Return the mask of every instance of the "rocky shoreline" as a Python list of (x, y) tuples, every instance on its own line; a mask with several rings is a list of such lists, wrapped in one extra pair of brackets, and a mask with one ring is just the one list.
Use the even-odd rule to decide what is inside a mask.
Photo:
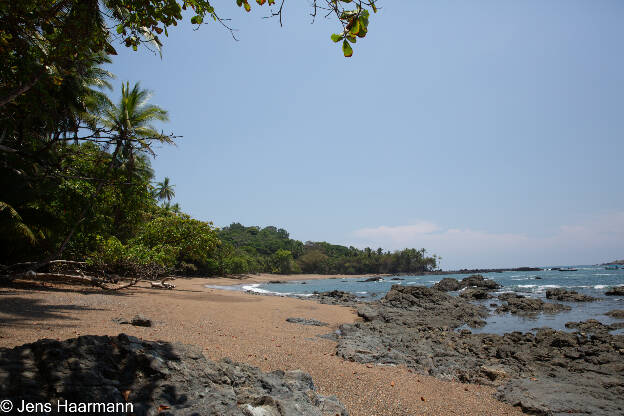
[[(624, 322), (606, 325), (594, 320), (565, 324), (572, 332), (558, 331), (547, 328), (536, 329), (535, 333), (473, 334), (467, 327), (479, 328), (485, 324), (484, 318), (488, 316), (487, 308), (468, 300), (493, 297), (488, 291), (496, 289), (490, 280), (472, 276), (459, 282), (454, 279), (444, 279), (436, 288), (394, 285), (384, 298), (378, 301), (362, 303), (352, 294), (336, 291), (318, 294), (319, 302), (355, 306), (363, 322), (342, 325), (336, 333), (331, 335), (337, 342), (337, 355), (350, 361), (391, 365), (404, 365), (420, 373), (432, 375), (442, 379), (496, 386), (498, 399), (519, 407), (526, 413), (542, 415), (584, 414), (605, 415), (624, 414), (624, 335), (612, 335), (610, 331), (624, 327)], [(512, 313), (529, 316), (541, 313), (556, 313), (571, 308), (563, 304), (506, 293), (498, 296), (501, 305), (496, 309), (497, 313)], [(551, 293), (550, 299), (570, 301), (591, 301), (596, 300), (573, 292), (559, 290)], [(444, 291), (464, 288), (461, 296), (451, 296)], [(622, 316), (620, 311), (614, 311), (610, 316)]]

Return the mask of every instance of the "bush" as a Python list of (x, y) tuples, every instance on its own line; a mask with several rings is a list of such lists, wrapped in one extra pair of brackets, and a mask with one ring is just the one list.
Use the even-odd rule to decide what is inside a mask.
[(107, 239), (97, 236), (97, 248), (87, 259), (88, 264), (95, 267), (104, 273), (114, 273), (123, 276), (128, 276), (140, 278), (155, 278), (169, 272), (175, 264), (178, 253), (177, 248), (165, 245), (161, 245), (151, 248), (138, 244), (132, 244), (124, 245), (115, 237), (111, 237)]
[(156, 218), (146, 223), (139, 229), (138, 236), (133, 240), (134, 244), (154, 249), (160, 246), (173, 248), (177, 253), (177, 258), (173, 263), (177, 264), (183, 261), (190, 263), (201, 263), (206, 262), (220, 244), (215, 230), (211, 223), (195, 220), (183, 215), (171, 215)]

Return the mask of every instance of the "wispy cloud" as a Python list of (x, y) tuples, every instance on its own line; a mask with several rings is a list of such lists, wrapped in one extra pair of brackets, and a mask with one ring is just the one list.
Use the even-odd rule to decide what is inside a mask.
[(579, 264), (600, 262), (617, 258), (624, 258), (624, 211), (593, 216), (582, 223), (561, 225), (556, 232), (546, 236), (533, 236), (521, 233), (490, 232), (466, 228), (445, 228), (432, 222), (422, 221), (406, 225), (365, 228), (354, 231), (352, 244), (358, 246), (367, 246), (399, 249), (407, 247), (426, 248), (429, 252), (441, 255), (444, 259), (442, 264), (443, 268), (475, 267), (501, 267), (527, 265)]

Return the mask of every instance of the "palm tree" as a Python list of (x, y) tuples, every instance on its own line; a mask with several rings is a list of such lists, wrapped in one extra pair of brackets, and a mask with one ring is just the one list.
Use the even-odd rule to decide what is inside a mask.
[(117, 106), (111, 103), (102, 111), (101, 124), (106, 128), (112, 131), (114, 135), (115, 150), (113, 154), (116, 158), (120, 158), (119, 162), (126, 165), (130, 173), (134, 166), (135, 153), (147, 153), (155, 155), (150, 146), (152, 142), (174, 143), (170, 137), (159, 132), (150, 124), (154, 121), (168, 121), (167, 111), (155, 105), (148, 104), (151, 93), (147, 90), (141, 88), (139, 83), (134, 84), (132, 90), (128, 82), (122, 85), (121, 98)]
[(156, 192), (156, 197), (162, 201), (166, 199), (168, 203), (170, 202), (173, 197), (175, 197), (174, 185), (170, 184), (170, 179), (166, 176), (163, 181), (157, 183)]
[[(155, 155), (150, 145), (155, 141), (161, 143), (174, 143), (171, 137), (159, 132), (150, 124), (154, 121), (168, 121), (167, 111), (155, 105), (147, 104), (151, 95), (149, 91), (141, 88), (138, 82), (131, 88), (128, 82), (122, 84), (121, 99), (117, 105), (107, 100), (101, 101), (102, 108), (96, 112), (97, 120), (102, 127), (110, 132), (112, 136), (110, 141), (114, 146), (110, 162), (102, 179), (95, 190), (95, 196), (99, 195), (104, 185), (114, 170), (123, 169), (130, 180), (135, 177), (135, 156), (146, 154)], [(85, 207), (79, 216), (80, 220), (75, 223), (53, 257), (59, 257), (74, 234), (78, 226), (86, 217), (87, 211)]]
[(36, 241), (35, 234), (28, 225), (24, 223), (20, 215), (12, 206), (5, 202), (0, 201), (0, 229), (4, 237), (8, 237), (9, 240), (14, 239), (13, 240), (22, 239), (33, 245)]

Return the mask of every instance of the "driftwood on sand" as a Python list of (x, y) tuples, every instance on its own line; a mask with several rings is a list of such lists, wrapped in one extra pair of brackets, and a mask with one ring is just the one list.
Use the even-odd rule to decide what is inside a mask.
[[(52, 260), (43, 265), (37, 262), (18, 263), (8, 266), (4, 266), (0, 265), (0, 281), (24, 280), (42, 282), (50, 282), (85, 285), (96, 287), (106, 290), (110, 290), (114, 291), (124, 289), (135, 285), (142, 279), (141, 276), (137, 276), (129, 278), (122, 278), (115, 274), (109, 274), (104, 271), (96, 271), (85, 262), (66, 260)], [(165, 282), (170, 278), (166, 278), (155, 284), (170, 289), (174, 287), (172, 284)], [(38, 271), (42, 269), (46, 271)]]

